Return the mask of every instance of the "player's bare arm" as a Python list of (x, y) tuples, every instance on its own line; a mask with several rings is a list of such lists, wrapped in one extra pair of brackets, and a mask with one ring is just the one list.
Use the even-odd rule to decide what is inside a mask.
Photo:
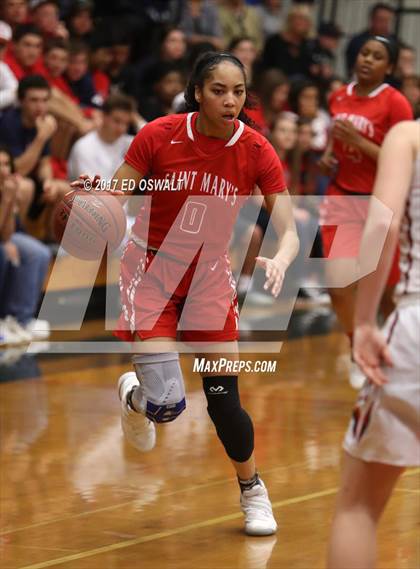
[[(418, 152), (420, 129), (419, 124), (404, 122), (395, 126), (386, 138), (381, 151), (378, 170), (373, 195), (394, 213), (377, 270), (360, 281), (356, 305), (354, 345), (353, 350), (356, 361), (371, 380), (380, 386), (386, 382), (386, 378), (380, 367), (383, 362), (392, 366), (392, 362), (385, 339), (377, 327), (376, 318), (380, 301), (386, 282), (399, 234), (399, 229), (412, 177), (414, 153)], [(371, 245), (377, 238), (378, 232), (383, 232), (385, 220), (378, 215), (377, 202), (372, 200), (361, 246), (361, 260), (368, 258)]]
[(297, 255), (299, 248), (299, 240), (297, 234), (296, 227), (293, 215), (292, 204), (287, 190), (279, 194), (266, 195), (265, 200), (266, 206), (271, 215), (274, 227), (279, 237), (278, 250), (273, 259), (262, 257), (256, 257), (257, 264), (264, 268), (267, 280), (264, 286), (265, 290), (270, 289), (274, 297), (277, 297), (280, 292), (283, 282), (286, 270)]

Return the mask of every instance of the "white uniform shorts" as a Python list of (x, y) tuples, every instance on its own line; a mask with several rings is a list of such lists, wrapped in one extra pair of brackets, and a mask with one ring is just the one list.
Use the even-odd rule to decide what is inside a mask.
[(343, 447), (350, 455), (368, 462), (378, 462), (398, 466), (420, 466), (420, 299), (405, 297), (399, 302), (398, 306), (388, 319), (383, 330), (388, 340), (394, 366), (385, 368), (385, 372), (389, 382), (385, 386), (379, 387), (367, 382), (359, 394), (344, 441)]

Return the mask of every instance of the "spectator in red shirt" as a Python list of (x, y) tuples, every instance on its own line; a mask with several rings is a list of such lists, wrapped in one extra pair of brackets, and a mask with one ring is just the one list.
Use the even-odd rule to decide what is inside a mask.
[(12, 42), (8, 47), (3, 61), (9, 66), (18, 81), (29, 75), (39, 74), (42, 70), (42, 48), (43, 42), (41, 33), (33, 24), (22, 24), (15, 28)]
[[(69, 47), (68, 43), (58, 38), (52, 39), (47, 43), (44, 55), (44, 64), (42, 74), (47, 80), (51, 88), (51, 97), (49, 103), (49, 108), (56, 118), (63, 120), (76, 128), (76, 134), (81, 135), (85, 134), (95, 127), (93, 121), (85, 117), (79, 106), (79, 100), (70, 87), (64, 76), (69, 60)], [(60, 152), (60, 156), (67, 157), (67, 152)], [(73, 132), (69, 136), (74, 139), (74, 132)], [(60, 146), (64, 146), (63, 139)], [(63, 134), (62, 127), (59, 131)]]
[(68, 66), (69, 54), (69, 46), (64, 40), (58, 39), (51, 39), (46, 45), (44, 51), (44, 71), (42, 74), (48, 81), (50, 85), (55, 87), (71, 98), (77, 103), (77, 99), (73, 94), (63, 75)]

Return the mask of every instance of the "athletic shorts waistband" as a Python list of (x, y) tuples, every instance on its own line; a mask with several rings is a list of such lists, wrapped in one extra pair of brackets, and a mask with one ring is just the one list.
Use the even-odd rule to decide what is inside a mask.
[[(158, 253), (163, 258), (184, 264), (186, 266), (190, 266), (194, 265), (198, 263), (201, 251), (199, 251), (191, 262), (186, 262), (183, 260), (160, 250), (154, 247), (150, 247), (146, 242), (135, 234), (131, 233), (130, 237), (129, 242), (131, 241), (146, 252), (155, 255)], [(218, 261), (227, 257), (227, 251), (222, 254), (205, 260), (205, 263), (214, 263)]]

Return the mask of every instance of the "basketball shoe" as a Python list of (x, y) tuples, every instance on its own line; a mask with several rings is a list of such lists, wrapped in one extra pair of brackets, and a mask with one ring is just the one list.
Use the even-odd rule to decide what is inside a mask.
[(130, 404), (130, 396), (133, 389), (141, 387), (139, 380), (134, 372), (126, 372), (118, 379), (118, 391), (121, 404), (121, 419), (122, 429), (128, 442), (138, 450), (142, 452), (146, 452), (152, 450), (156, 443), (156, 432), (155, 425), (142, 413), (135, 410)]
[(251, 489), (242, 491), (240, 500), (242, 512), (245, 514), (245, 534), (253, 536), (265, 536), (274, 534), (277, 529), (277, 524), (274, 518), (271, 504), (266, 487), (260, 478), (257, 483)]

